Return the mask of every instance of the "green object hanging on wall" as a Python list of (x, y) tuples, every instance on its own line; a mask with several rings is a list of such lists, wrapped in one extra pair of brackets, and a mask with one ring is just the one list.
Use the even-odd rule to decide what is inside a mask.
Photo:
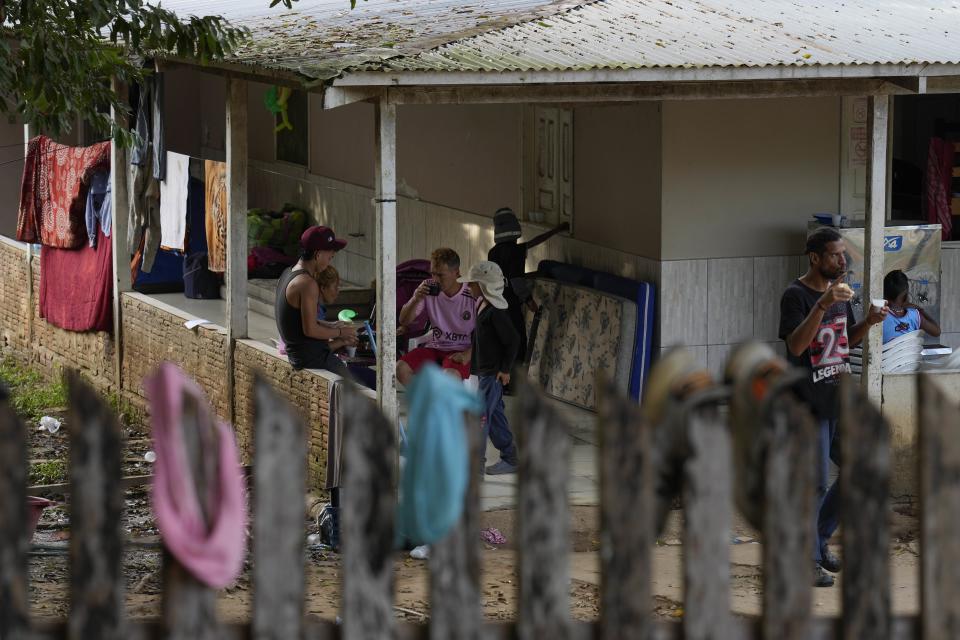
[(264, 104), (267, 110), (274, 114), (279, 114), (281, 118), (281, 122), (275, 128), (275, 132), (279, 132), (283, 130), (293, 130), (293, 127), (289, 120), (287, 108), (287, 103), (292, 92), (290, 88), (284, 87), (271, 86), (264, 95)]

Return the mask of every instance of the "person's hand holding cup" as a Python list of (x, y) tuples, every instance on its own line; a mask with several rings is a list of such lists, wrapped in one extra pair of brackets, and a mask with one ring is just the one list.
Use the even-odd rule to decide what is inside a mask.
[(357, 344), (357, 332), (356, 328), (347, 323), (338, 322), (336, 326), (337, 326), (339, 333), (337, 337), (343, 339), (348, 344)]
[(886, 299), (872, 299), (870, 308), (867, 316), (867, 320), (870, 325), (877, 324), (883, 321), (889, 312), (889, 308)]

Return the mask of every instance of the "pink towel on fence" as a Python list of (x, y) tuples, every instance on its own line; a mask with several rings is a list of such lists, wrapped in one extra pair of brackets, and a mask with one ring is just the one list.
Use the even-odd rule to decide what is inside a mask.
[[(214, 417), (201, 388), (173, 363), (162, 363), (156, 373), (143, 380), (150, 404), (152, 431), (157, 458), (154, 467), (153, 508), (164, 544), (174, 557), (201, 582), (213, 588), (222, 588), (233, 582), (240, 573), (246, 549), (246, 514), (244, 486), (235, 438), (231, 428)], [(209, 531), (204, 520), (194, 483), (181, 428), (184, 396), (194, 398), (198, 408), (198, 423), (203, 424), (212, 420), (218, 437), (218, 478), (211, 483), (208, 503), (212, 506)]]

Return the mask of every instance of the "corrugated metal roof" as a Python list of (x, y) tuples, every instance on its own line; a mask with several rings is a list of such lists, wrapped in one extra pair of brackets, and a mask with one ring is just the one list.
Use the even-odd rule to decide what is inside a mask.
[(468, 38), (414, 56), (390, 59), (379, 65), (366, 65), (365, 70), (406, 71), (562, 71), (614, 69), (795, 66), (960, 62), (960, 3), (955, 0), (725, 0), (602, 0), (557, 14)]
[(551, 15), (581, 4), (583, 0), (359, 0), (352, 11), (348, 0), (298, 0), (289, 11), (281, 5), (271, 8), (269, 0), (164, 0), (162, 6), (180, 15), (221, 15), (234, 24), (250, 29), (252, 38), (228, 60), (269, 69), (297, 72), (310, 78), (330, 79), (349, 67), (399, 56), (412, 56), (440, 45), (513, 25), (524, 20)]

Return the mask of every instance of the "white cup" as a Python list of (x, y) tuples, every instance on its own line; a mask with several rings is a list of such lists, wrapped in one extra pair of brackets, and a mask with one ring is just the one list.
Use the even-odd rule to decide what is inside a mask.
[(870, 304), (878, 310), (882, 310), (886, 303), (886, 299), (872, 299)]
[(349, 358), (354, 358), (356, 354), (356, 351), (357, 347), (355, 346), (347, 346), (346, 349), (346, 353)]
[(842, 218), (841, 214), (835, 213), (836, 214), (832, 214), (832, 222), (834, 227), (840, 227)]

